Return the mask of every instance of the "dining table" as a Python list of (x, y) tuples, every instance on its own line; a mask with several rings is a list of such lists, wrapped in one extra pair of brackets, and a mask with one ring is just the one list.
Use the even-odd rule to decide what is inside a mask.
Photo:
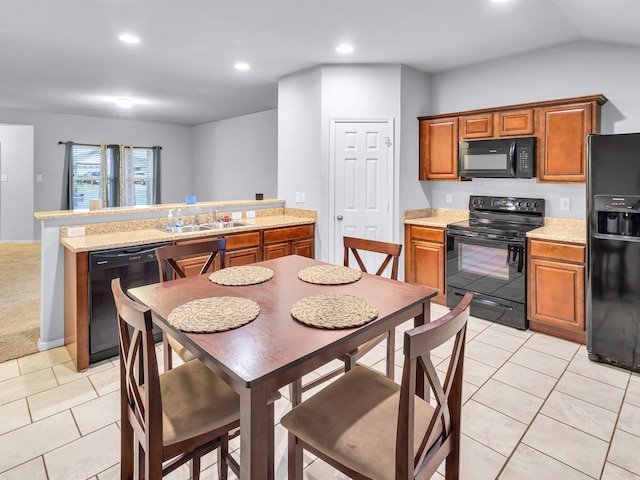
[[(416, 284), (411, 284), (365, 273), (355, 282), (337, 285), (316, 284), (301, 280), (298, 275), (301, 270), (326, 263), (306, 257), (291, 255), (259, 262), (251, 265), (266, 267), (274, 272), (269, 280), (246, 286), (217, 285), (206, 274), (132, 288), (127, 291), (130, 296), (150, 309), (155, 323), (164, 331), (180, 342), (204, 364), (223, 379), (240, 395), (240, 480), (274, 479), (274, 419), (269, 413), (268, 398), (274, 392), (362, 344), (411, 319), (416, 327), (430, 320), (430, 300), (438, 293), (435, 289)], [(192, 301), (213, 297), (240, 297), (252, 300), (259, 305), (259, 314), (253, 321), (234, 329), (213, 333), (187, 333), (173, 326), (167, 319), (174, 310)], [(377, 308), (377, 318), (359, 326), (348, 328), (320, 328), (303, 323), (292, 317), (292, 308), (297, 302), (310, 297), (336, 294), (356, 297), (368, 301)]]

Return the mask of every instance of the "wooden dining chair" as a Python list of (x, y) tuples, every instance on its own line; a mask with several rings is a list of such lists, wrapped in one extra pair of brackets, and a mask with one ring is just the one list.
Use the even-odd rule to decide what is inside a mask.
[[(464, 353), (467, 322), (473, 294), (467, 293), (455, 308), (437, 320), (404, 332), (404, 362), (401, 386), (395, 383), (378, 372), (362, 366), (358, 366), (293, 409), (281, 419), (281, 424), (289, 430), (288, 464), (290, 480), (302, 480), (302, 456), (304, 448), (353, 479), (400, 480), (429, 479), (446, 458), (446, 480), (459, 479), (460, 437)], [(428, 352), (454, 337), (452, 352), (442, 384)], [(430, 393), (436, 402), (429, 403)]]
[[(340, 357), (344, 365), (303, 384), (301, 379), (295, 381), (291, 384), (290, 391), (291, 401), (294, 406), (301, 402), (302, 393), (317, 386), (342, 373), (351, 370), (362, 357), (377, 345), (385, 340), (387, 349), (386, 360), (386, 374), (389, 379), (394, 380), (395, 334), (395, 329), (384, 333), (349, 352)], [(391, 243), (343, 236), (344, 252), (344, 266), (350, 266), (350, 259), (352, 254), (361, 271), (368, 273), (361, 254), (368, 252), (385, 255), (374, 275), (381, 276), (391, 263), (390, 279), (397, 280), (399, 259), (402, 248), (401, 244)]]
[[(158, 247), (156, 253), (161, 283), (176, 278), (184, 278), (188, 276), (185, 266), (181, 261), (191, 257), (202, 257), (203, 265), (198, 274), (204, 274), (210, 269), (217, 255), (219, 257), (219, 269), (225, 268), (225, 261), (226, 239), (222, 238), (215, 240)], [(173, 361), (172, 354), (173, 350), (185, 362), (195, 358), (184, 346), (168, 334), (163, 333), (164, 368), (166, 372), (172, 368)]]
[[(121, 408), (121, 479), (132, 480), (137, 469), (135, 478), (158, 479), (168, 474), (186, 462), (191, 461), (191, 479), (198, 480), (200, 475), (200, 458), (218, 447), (218, 474), (220, 479), (226, 479), (229, 466), (239, 478), (239, 465), (228, 452), (229, 432), (239, 427), (239, 395), (220, 378), (198, 360), (193, 360), (159, 375), (153, 336), (151, 311), (128, 298), (122, 290), (119, 279), (114, 279), (111, 285), (117, 311), (119, 325)], [(134, 436), (138, 454), (137, 466), (134, 466)]]

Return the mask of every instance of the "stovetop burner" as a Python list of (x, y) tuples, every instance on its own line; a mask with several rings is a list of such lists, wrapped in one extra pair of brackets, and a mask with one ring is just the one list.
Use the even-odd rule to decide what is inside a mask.
[(461, 234), (506, 240), (518, 240), (523, 241), (527, 231), (544, 226), (544, 211), (545, 203), (544, 199), (509, 197), (470, 196), (469, 205), (470, 216), (468, 220), (447, 225), (447, 230)]

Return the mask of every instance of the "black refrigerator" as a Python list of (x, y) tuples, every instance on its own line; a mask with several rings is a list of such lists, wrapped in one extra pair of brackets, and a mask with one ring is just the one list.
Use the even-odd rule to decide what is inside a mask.
[(587, 198), (587, 300), (586, 305), (587, 346), (590, 360), (604, 362), (640, 372), (640, 133), (629, 134), (591, 135), (587, 137), (588, 167)]

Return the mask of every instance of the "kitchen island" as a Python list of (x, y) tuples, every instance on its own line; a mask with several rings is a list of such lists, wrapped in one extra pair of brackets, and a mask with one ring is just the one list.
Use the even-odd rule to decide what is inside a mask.
[[(168, 204), (138, 207), (120, 207), (96, 210), (37, 212), (34, 216), (41, 221), (42, 240), (41, 255), (42, 270), (41, 281), (41, 326), (38, 346), (41, 351), (65, 345), (65, 252), (73, 256), (97, 250), (167, 241), (194, 239), (205, 236), (220, 233), (216, 231), (196, 232), (185, 234), (174, 234), (160, 230), (165, 226), (168, 213), (170, 209), (175, 213), (181, 207), (185, 224), (194, 223), (196, 213), (202, 223), (211, 221), (214, 209), (218, 215), (239, 215), (242, 219), (243, 226), (224, 229), (225, 234), (265, 230), (310, 225), (313, 230), (317, 214), (313, 211), (287, 208), (284, 200), (267, 199), (259, 201), (200, 202), (193, 205), (177, 204)], [(315, 233), (312, 229), (311, 249)], [(304, 247), (309, 248), (308, 240)], [(287, 246), (292, 247), (292, 241)]]

